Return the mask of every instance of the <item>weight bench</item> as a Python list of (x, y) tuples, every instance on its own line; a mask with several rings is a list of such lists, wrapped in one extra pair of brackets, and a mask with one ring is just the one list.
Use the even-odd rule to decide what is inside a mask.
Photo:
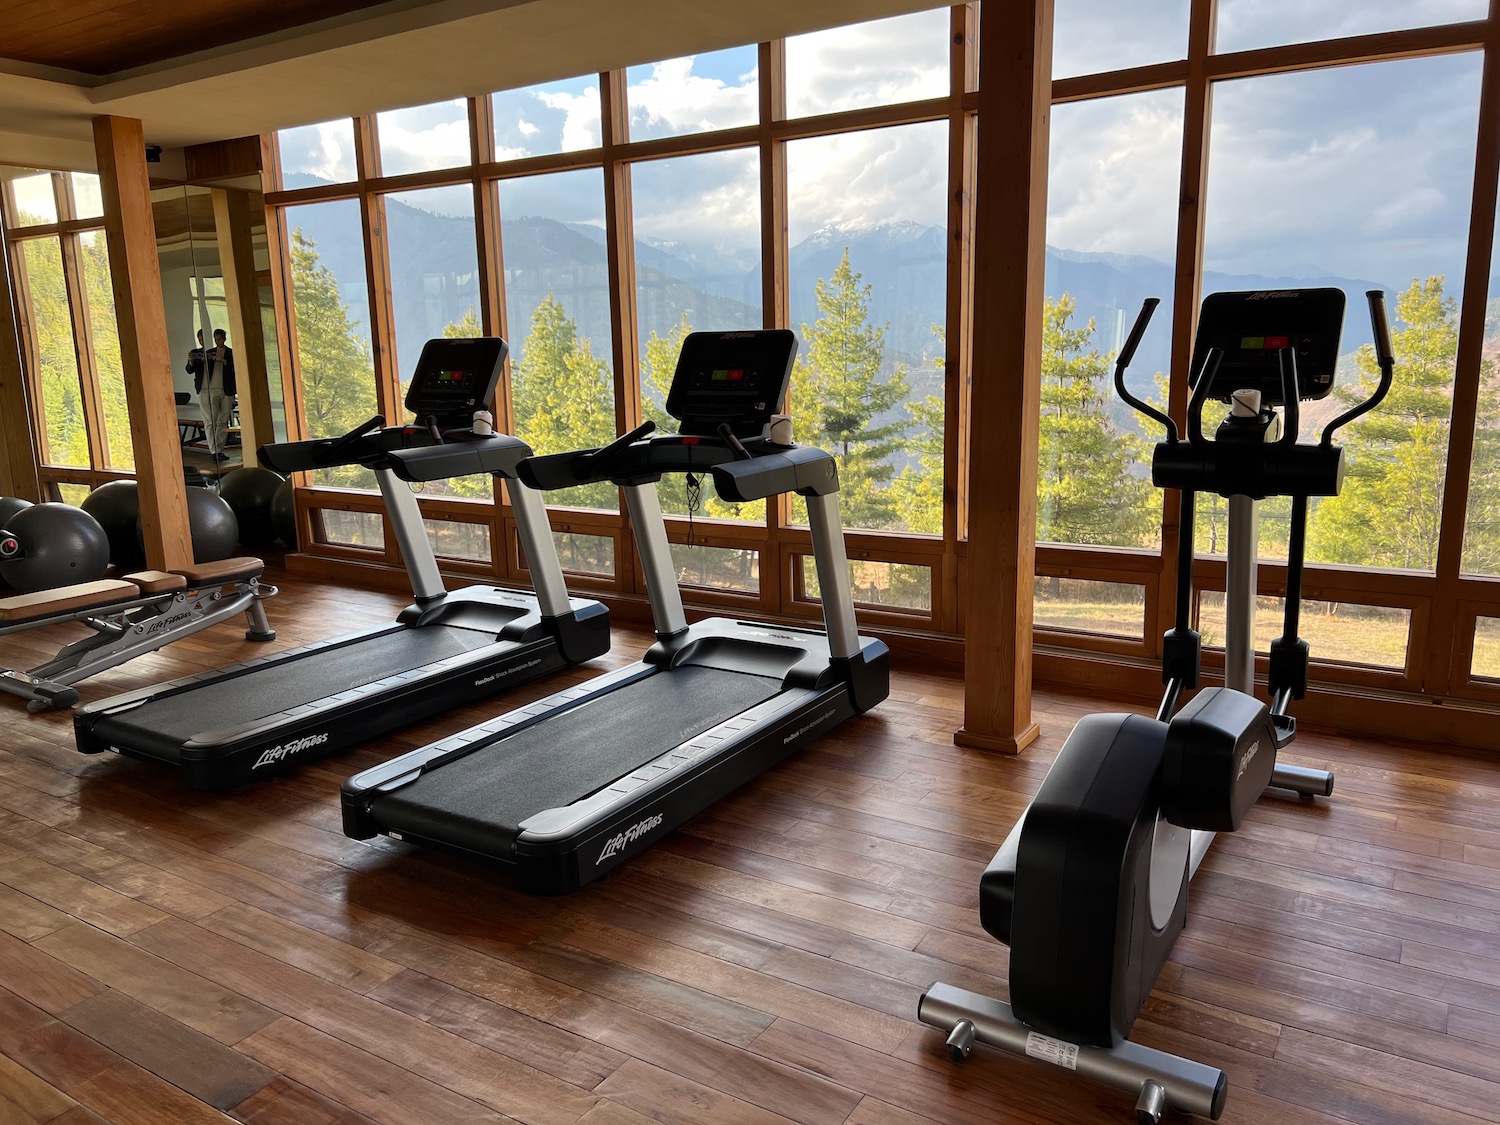
[(0, 599), (0, 637), (55, 624), (77, 621), (87, 625), (95, 634), (63, 646), (52, 659), (27, 671), (0, 668), (0, 690), (26, 699), (28, 712), (71, 708), (80, 698), (70, 684), (208, 628), (242, 611), (247, 619), (246, 640), (265, 641), (275, 639), (261, 602), (277, 593), (276, 587), (260, 583), (264, 564), (259, 558), (239, 557), (165, 571), (149, 570), (109, 579), (82, 583)]

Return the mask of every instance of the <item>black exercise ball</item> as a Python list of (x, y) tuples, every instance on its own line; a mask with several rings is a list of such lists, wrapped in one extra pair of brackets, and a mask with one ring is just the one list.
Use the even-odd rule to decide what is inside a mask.
[(270, 510), (271, 520), (277, 538), (291, 550), (298, 549), (293, 486), (289, 478), (279, 486), (272, 500)]
[[(5, 530), (9, 520), (19, 512), (32, 506), (32, 502), (18, 497), (0, 496), (0, 530)], [(9, 584), (0, 576), (0, 590), (9, 589)]]
[(0, 496), (0, 529), (6, 528), (10, 519), (21, 511), (33, 506), (32, 502), (18, 497)]
[(140, 510), (139, 490), (136, 480), (116, 480), (100, 485), (84, 499), (81, 508), (95, 518), (104, 530), (109, 540), (111, 564), (126, 570), (136, 569), (144, 565), (145, 557), (137, 533)]
[(92, 516), (78, 508), (63, 503), (43, 503), (23, 509), (10, 519), (6, 528), (18, 541), (25, 557), (0, 562), (0, 573), (9, 584), (23, 594), (102, 579), (109, 563), (109, 540), (103, 529)]
[(246, 466), (222, 476), (219, 487), (219, 495), (232, 509), (238, 521), (240, 543), (250, 547), (259, 547), (269, 544), (277, 535), (272, 516), (272, 501), (285, 479), (271, 470), (256, 466)]
[[(184, 488), (194, 563), (204, 563), (218, 561), (233, 556), (239, 539), (237, 521), (233, 511), (226, 502), (213, 492), (198, 488)], [(138, 522), (137, 529), (138, 541), (144, 542), (143, 528)]]

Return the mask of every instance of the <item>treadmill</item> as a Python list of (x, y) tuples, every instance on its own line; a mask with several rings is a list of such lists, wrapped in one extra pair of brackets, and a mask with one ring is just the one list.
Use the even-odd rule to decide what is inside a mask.
[[(644, 659), (363, 772), (343, 783), (343, 831), (360, 840), (379, 834), (494, 860), (514, 868), (521, 889), (540, 894), (566, 894), (607, 873), (718, 799), (889, 694), (888, 650), (882, 642), (857, 635), (838, 501), (836, 462), (824, 450), (777, 443), (767, 435), (772, 414), (785, 395), (798, 342), (790, 331), (691, 333), (683, 344), (665, 409), (681, 423), (680, 433), (651, 435), (651, 422), (599, 449), (529, 458), (518, 467), (522, 480), (544, 490), (607, 480), (622, 486), (654, 616), (656, 639)], [(826, 630), (713, 618), (687, 624), (655, 485), (668, 472), (711, 476), (719, 496), (736, 504), (794, 492), (806, 498)]]
[[(471, 415), (492, 400), (508, 347), (500, 338), (430, 340), (425, 345), (405, 399), (415, 424), (386, 427), (379, 416), (339, 438), (264, 445), (258, 450), (261, 464), (283, 473), (347, 465), (370, 466), (377, 477), (388, 519), (412, 582), (416, 601), (390, 623), (99, 701), (75, 712), (76, 743), (83, 753), (110, 752), (181, 767), (193, 789), (219, 789), (280, 773), (387, 731), (607, 652), (609, 641), (607, 610), (595, 601), (569, 598), (545, 511), (537, 492), (515, 485), (517, 466), (531, 450), (515, 437), (471, 430)], [(411, 484), (481, 473), (504, 477), (535, 594), (488, 586), (446, 591)]]

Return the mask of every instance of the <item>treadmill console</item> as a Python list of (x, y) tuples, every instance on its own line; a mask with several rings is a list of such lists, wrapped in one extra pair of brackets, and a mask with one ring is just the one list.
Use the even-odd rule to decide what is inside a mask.
[(728, 423), (735, 436), (743, 437), (759, 436), (784, 401), (798, 345), (794, 332), (783, 329), (691, 333), (684, 339), (666, 405), (667, 412), (681, 423), (680, 433), (704, 435), (715, 434), (721, 424)]
[(406, 408), (419, 419), (434, 419), (440, 428), (469, 427), (474, 411), (486, 408), (493, 400), (508, 349), (506, 342), (497, 336), (470, 339), (434, 338), (425, 344), (405, 397)]
[(1321, 399), (1330, 393), (1334, 383), (1346, 297), (1340, 289), (1328, 288), (1214, 293), (1203, 299), (1191, 367), (1195, 381), (1210, 348), (1219, 348), (1223, 355), (1208, 396), (1226, 402), (1237, 389), (1259, 389), (1264, 407), (1284, 404), (1278, 352), (1290, 346), (1295, 353), (1299, 397), (1304, 400)]

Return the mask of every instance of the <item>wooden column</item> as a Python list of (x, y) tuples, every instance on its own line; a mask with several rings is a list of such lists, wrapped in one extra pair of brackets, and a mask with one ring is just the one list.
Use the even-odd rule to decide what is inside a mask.
[(211, 188), (216, 234), (228, 312), (229, 345), (233, 353), (240, 410), (241, 438), (247, 465), (254, 464), (254, 452), (260, 444), (275, 440), (268, 381), (265, 341), (262, 329), (258, 286), (256, 282), (251, 226), (262, 218), (253, 214), (246, 191)]
[(974, 243), (972, 420), (975, 436), (969, 451), (969, 585), (976, 595), (967, 598), (964, 726), (954, 735), (957, 744), (1017, 753), (1039, 734), (1031, 713), (1032, 640), (1037, 468), (1053, 12), (1053, 0), (1022, 0), (985, 9), (980, 25), (981, 59)]
[(37, 453), (33, 437), (25, 376), (21, 358), (21, 343), (16, 302), (9, 269), (10, 257), (0, 243), (0, 495), (15, 496), (35, 502), (41, 501)]
[(134, 119), (101, 115), (93, 123), (124, 378), (140, 492), (143, 539), (149, 566), (162, 570), (193, 563), (175, 409), (171, 354), (166, 332), (163, 296), (141, 122)]

